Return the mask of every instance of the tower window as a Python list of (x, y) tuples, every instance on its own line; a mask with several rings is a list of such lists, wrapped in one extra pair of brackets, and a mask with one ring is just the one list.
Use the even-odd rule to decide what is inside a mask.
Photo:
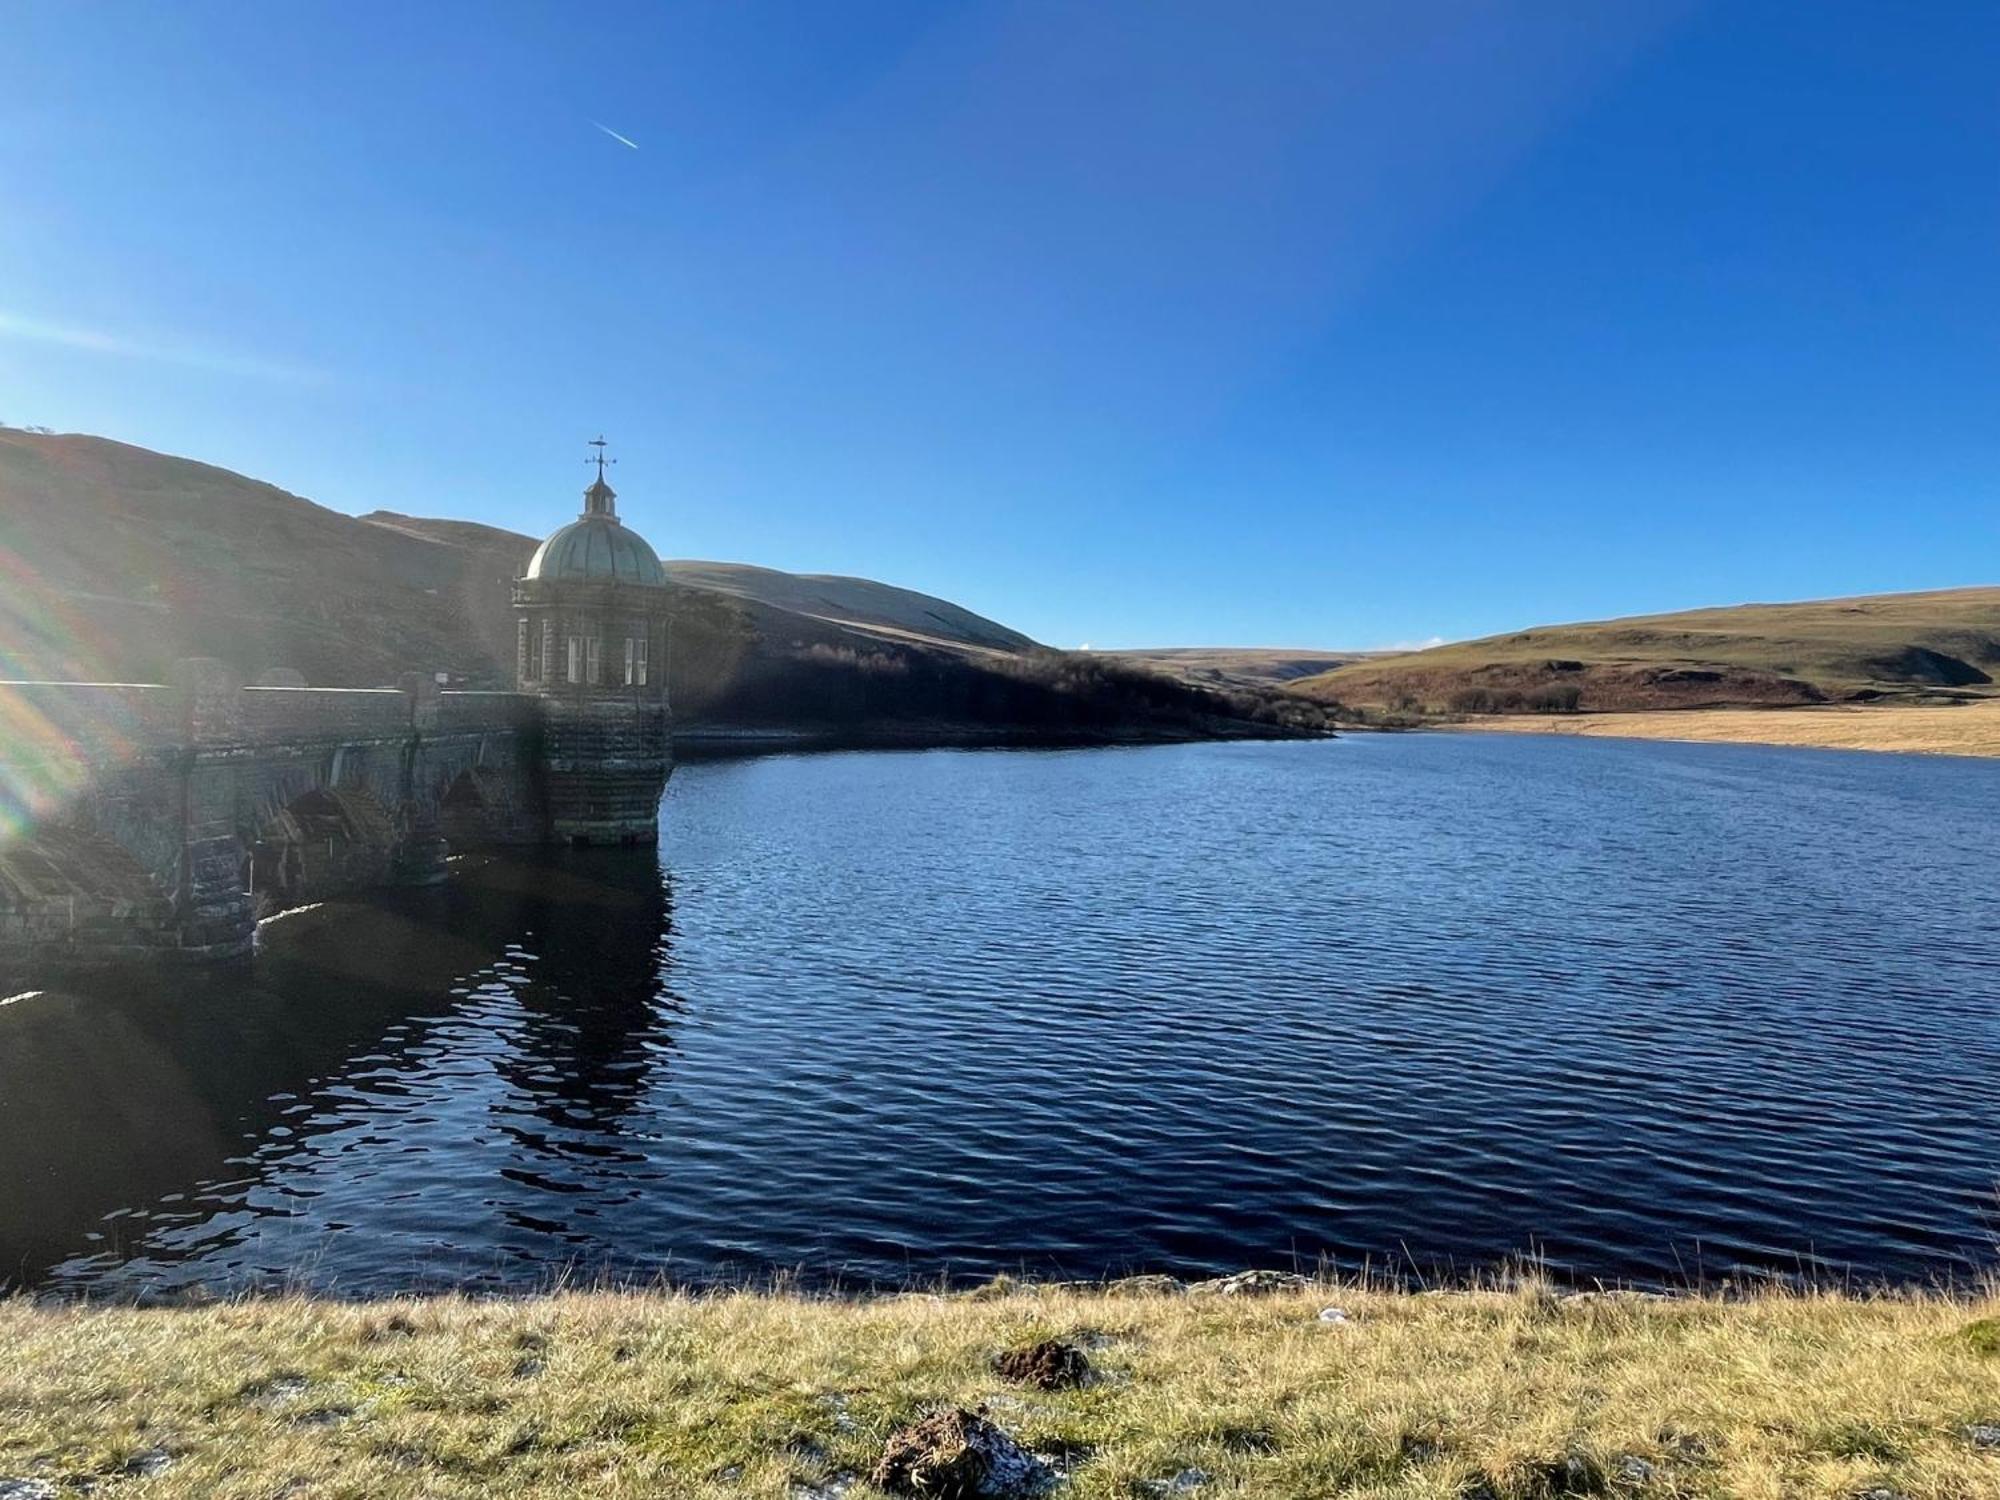
[(592, 685), (601, 682), (601, 639), (594, 635), (587, 638), (587, 672), (588, 680)]
[(567, 638), (567, 680), (572, 683), (582, 682), (584, 675), (584, 642), (582, 637), (573, 635)]
[(646, 685), (648, 681), (648, 638), (641, 636), (627, 638), (625, 644), (625, 685)]

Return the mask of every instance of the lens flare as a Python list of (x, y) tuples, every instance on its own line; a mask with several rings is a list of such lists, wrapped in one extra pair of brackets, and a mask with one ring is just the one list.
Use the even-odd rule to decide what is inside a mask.
[(38, 823), (63, 815), (91, 777), (127, 764), (148, 744), (160, 744), (177, 713), (178, 696), (172, 688), (85, 680), (50, 681), (51, 675), (86, 679), (111, 675), (96, 669), (111, 656), (87, 611), (69, 594), (53, 586), (17, 553), (0, 547), (0, 848), (15, 842)]

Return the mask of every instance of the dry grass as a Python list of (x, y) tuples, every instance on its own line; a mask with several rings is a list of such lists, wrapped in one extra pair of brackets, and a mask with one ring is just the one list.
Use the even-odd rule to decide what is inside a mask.
[(1552, 686), (1574, 687), (1587, 710), (1624, 711), (1845, 701), (1867, 691), (1919, 697), (1945, 690), (1989, 694), (2000, 674), (2000, 588), (1984, 587), (1779, 604), (1756, 604), (1543, 627), (1350, 664), (1288, 685), (1306, 696), (1354, 705), (1391, 704), (1407, 700), (1441, 711), (1466, 692), (1529, 693)]
[(1968, 756), (2000, 756), (2000, 700), (1984, 700), (1947, 707), (1892, 705), (1851, 705), (1778, 709), (1725, 709), (1562, 716), (1489, 716), (1468, 720), (1463, 727), (1487, 730), (1705, 742), (1724, 742)]
[[(2000, 1420), (2000, 1322), (2000, 1301), (1775, 1294), (1745, 1301), (1555, 1298), (1530, 1288), (1434, 1296), (1328, 1287), (1251, 1299), (1044, 1290), (841, 1302), (777, 1295), (570, 1294), (516, 1301), (437, 1300), (352, 1305), (297, 1299), (154, 1310), (0, 1304), (0, 1479), (30, 1477), (133, 1497), (693, 1496), (814, 1494), (870, 1467), (890, 1429), (941, 1403), (980, 1404), (1031, 1448), (1068, 1455), (1062, 1492), (1082, 1497), (1158, 1494), (1153, 1483), (1198, 1468), (1210, 1477), (1188, 1495), (1353, 1496), (1456, 1500), (1485, 1486), (1502, 1498), (1593, 1492), (1770, 1500), (1857, 1496), (1880, 1486), (1915, 1500), (2000, 1496), (2000, 1452), (1978, 1447), (1966, 1427)], [(1008, 1388), (990, 1370), (995, 1352), (1052, 1335), (1087, 1340), (1098, 1375), (1081, 1390), (1049, 1393)], [(1322, 1322), (1319, 1309), (1337, 1298), (1352, 1320)]]

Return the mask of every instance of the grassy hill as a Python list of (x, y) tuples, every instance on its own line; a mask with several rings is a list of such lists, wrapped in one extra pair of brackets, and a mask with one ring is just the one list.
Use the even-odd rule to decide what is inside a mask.
[[(509, 592), (536, 540), (498, 527), (387, 514), (353, 517), (224, 469), (100, 438), (0, 429), (0, 678), (163, 681), (181, 656), (218, 657), (249, 679), (270, 668), (292, 667), (317, 686), (390, 684), (404, 671), (447, 671), (457, 686), (511, 686), (515, 632)], [(1218, 691), (1118, 663), (1048, 651), (1020, 633), (942, 599), (861, 579), (795, 575), (737, 564), (680, 561), (667, 565), (674, 598), (670, 688), (682, 723), (917, 742), (988, 737), (1150, 738), (1250, 733), (1320, 724), (1321, 710), (1277, 692)], [(551, 528), (570, 516), (561, 499), (552, 500)]]
[(1534, 629), (1345, 665), (1290, 684), (1293, 690), (1316, 701), (1362, 707), (1403, 705), (1444, 712), (1620, 711), (1901, 700), (1938, 702), (1991, 695), (2000, 672), (2000, 588), (1985, 587), (1783, 604), (1753, 604)]

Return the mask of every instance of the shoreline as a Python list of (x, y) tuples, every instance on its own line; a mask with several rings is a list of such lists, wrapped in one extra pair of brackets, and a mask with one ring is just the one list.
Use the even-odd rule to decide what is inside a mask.
[(1727, 743), (1989, 759), (2000, 757), (2000, 698), (1973, 700), (1955, 706), (1878, 704), (1845, 704), (1774, 708), (1722, 708), (1584, 713), (1569, 715), (1481, 715), (1434, 727), (1453, 732), (1471, 731), (1655, 740), (1688, 743)]
[(955, 1413), (1027, 1460), (1035, 1486), (1001, 1496), (1296, 1496), (1355, 1492), (1392, 1500), (1543, 1500), (1552, 1493), (1851, 1498), (1879, 1490), (1924, 1500), (2000, 1492), (2000, 1290), (1957, 1299), (1910, 1289), (1890, 1297), (1771, 1288), (1734, 1298), (1592, 1291), (1560, 1296), (1538, 1281), (1445, 1293), (1254, 1273), (1171, 1292), (1146, 1283), (1013, 1285), (840, 1300), (787, 1292), (555, 1292), (535, 1298), (407, 1297), (344, 1304), (294, 1296), (160, 1309), (0, 1300), (0, 1494), (46, 1500), (142, 1476), (149, 1496), (513, 1496), (870, 1497), (900, 1434), (938, 1413)]
[(1695, 1281), (1582, 1275), (1564, 1276), (1533, 1260), (1498, 1259), (1483, 1267), (1449, 1271), (1388, 1270), (1364, 1261), (1344, 1270), (1327, 1261), (1305, 1272), (1262, 1266), (1204, 1276), (1142, 1271), (1092, 1278), (1005, 1272), (877, 1280), (776, 1267), (681, 1276), (611, 1272), (593, 1276), (571, 1266), (538, 1282), (423, 1276), (348, 1292), (293, 1276), (230, 1282), (192, 1281), (175, 1285), (51, 1285), (32, 1277), (0, 1283), (0, 1311), (15, 1302), (47, 1309), (172, 1313), (217, 1307), (307, 1302), (331, 1308), (457, 1300), (522, 1307), (571, 1297), (665, 1299), (705, 1302), (734, 1298), (773, 1298), (804, 1304), (855, 1307), (914, 1299), (983, 1301), (998, 1297), (1176, 1298), (1318, 1290), (1394, 1298), (1475, 1298), (1532, 1291), (1539, 1298), (1562, 1303), (1608, 1299), (1657, 1304), (1739, 1304), (1773, 1298), (1826, 1298), (1867, 1302), (1931, 1301), (1969, 1307), (2000, 1298), (2000, 1264), (1966, 1264), (1919, 1278), (1741, 1268)]
[(1299, 741), (1337, 738), (1337, 731), (1292, 729), (1281, 726), (1229, 721), (1210, 727), (1174, 727), (1063, 731), (1038, 728), (911, 722), (862, 727), (838, 726), (770, 727), (695, 723), (674, 729), (673, 749), (676, 760), (720, 759), (775, 754), (867, 750), (980, 749), (1079, 749), (1260, 741)]

